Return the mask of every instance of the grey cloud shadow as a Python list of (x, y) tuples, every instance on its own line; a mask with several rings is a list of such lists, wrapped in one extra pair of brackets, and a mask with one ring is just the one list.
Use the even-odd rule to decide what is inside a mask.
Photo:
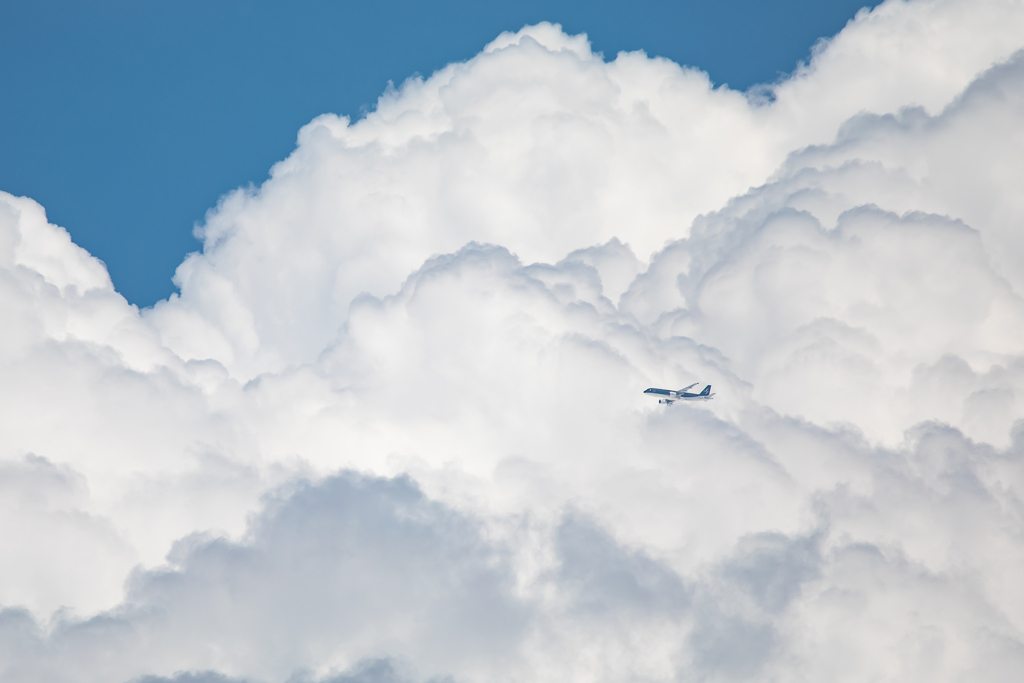
[(577, 512), (569, 512), (555, 530), (555, 544), (560, 562), (556, 580), (571, 598), (571, 611), (599, 615), (620, 610), (677, 617), (685, 611), (691, 602), (690, 591), (679, 575), (663, 564), (641, 552), (623, 547), (593, 520)]
[[(712, 583), (706, 589), (716, 590), (717, 595), (701, 594), (694, 600), (695, 626), (688, 639), (693, 655), (693, 667), (702, 679), (756, 680), (760, 672), (776, 653), (780, 639), (773, 620), (800, 596), (804, 583), (820, 577), (823, 559), (820, 550), (822, 532), (792, 538), (778, 532), (751, 534), (740, 540), (732, 556), (723, 562), (712, 575)], [(748, 602), (744, 609), (744, 597)]]

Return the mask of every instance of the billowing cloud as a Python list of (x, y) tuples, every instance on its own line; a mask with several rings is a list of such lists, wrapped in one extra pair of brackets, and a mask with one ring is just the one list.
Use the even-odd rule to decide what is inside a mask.
[(831, 43), (821, 47), (810, 65), (770, 90), (771, 105), (758, 105), (739, 92), (713, 87), (704, 73), (639, 53), (622, 53), (609, 63), (591, 52), (584, 36), (567, 37), (554, 26), (542, 25), (501, 36), (466, 64), (454, 64), (424, 80), (412, 79), (380, 99), (376, 111), (357, 123), (332, 115), (321, 116), (301, 130), (296, 151), (273, 169), (271, 179), (255, 192), (240, 190), (225, 197), (203, 225), (204, 253), (185, 260), (176, 276), (182, 295), (156, 307), (150, 316), (170, 348), (185, 357), (216, 358), (244, 378), (291, 363), (312, 361), (341, 325), (350, 301), (361, 292), (389, 295), (408, 274), (434, 254), (452, 252), (469, 241), (501, 244), (527, 261), (555, 262), (574, 250), (620, 238), (642, 259), (688, 232), (692, 219), (765, 182), (794, 149), (831, 142), (842, 123), (863, 111), (885, 115), (913, 105), (938, 114), (982, 71), (1014, 53), (1024, 26), (1019, 13), (1006, 3), (890, 2), (854, 22)]
[[(1014, 2), (888, 2), (861, 14), (789, 78), (746, 94), (711, 85), (703, 73), (635, 52), (606, 61), (581, 37), (544, 24), (500, 36), (474, 58), (385, 93), (374, 112), (357, 122), (325, 114), (301, 129), (296, 149), (263, 186), (227, 194), (202, 225), (203, 252), (189, 256), (176, 273), (181, 294), (140, 313), (114, 290), (104, 268), (28, 199), (0, 195), (0, 299), (6, 330), (0, 337), (0, 526), (0, 680), (94, 681), (831, 680), (1014, 680), (1024, 658), (1024, 593), (1019, 586), (1024, 481), (1024, 245), (1021, 235), (1024, 13)], [(712, 383), (714, 401), (665, 407), (644, 401), (644, 387)]]

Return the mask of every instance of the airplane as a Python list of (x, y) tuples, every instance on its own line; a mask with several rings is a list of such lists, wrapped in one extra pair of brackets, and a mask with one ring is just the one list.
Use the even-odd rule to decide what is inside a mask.
[(676, 400), (692, 401), (699, 400), (710, 400), (715, 394), (711, 394), (711, 384), (707, 385), (700, 393), (690, 393), (687, 391), (700, 383), (697, 382), (677, 391), (654, 388), (649, 388), (643, 393), (665, 397), (659, 399), (659, 403), (671, 405)]

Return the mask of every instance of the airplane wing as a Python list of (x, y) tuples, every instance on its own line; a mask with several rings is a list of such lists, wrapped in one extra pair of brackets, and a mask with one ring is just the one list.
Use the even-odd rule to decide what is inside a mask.
[(689, 390), (698, 384), (700, 382), (696, 382), (692, 384), (679, 390), (677, 393), (682, 393)]

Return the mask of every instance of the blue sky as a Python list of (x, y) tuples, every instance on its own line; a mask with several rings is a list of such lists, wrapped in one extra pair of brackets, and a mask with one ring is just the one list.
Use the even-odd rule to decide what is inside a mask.
[(364, 3), (311, 0), (283, 3), (219, 0), (215, 2), (75, 2), (44, 0), (7, 5), (0, 27), (0, 189), (36, 199), (46, 207), (50, 220), (67, 228), (78, 243), (106, 262), (117, 289), (134, 303), (145, 307), (173, 292), (171, 276), (185, 254), (198, 248), (191, 229), (221, 194), (237, 186), (263, 181), (271, 165), (292, 151), (297, 130), (316, 115), (329, 111), (357, 118), (374, 104), (389, 80), (398, 83), (416, 72), (426, 75), (452, 61), (468, 59), (502, 31), (545, 20), (562, 24), (568, 33), (587, 32), (595, 48), (610, 58), (619, 51), (640, 49), (706, 70), (715, 83), (742, 89), (792, 71), (819, 37), (834, 35), (866, 0), (719, 1), (547, 2), (488, 3), (395, 1)]

